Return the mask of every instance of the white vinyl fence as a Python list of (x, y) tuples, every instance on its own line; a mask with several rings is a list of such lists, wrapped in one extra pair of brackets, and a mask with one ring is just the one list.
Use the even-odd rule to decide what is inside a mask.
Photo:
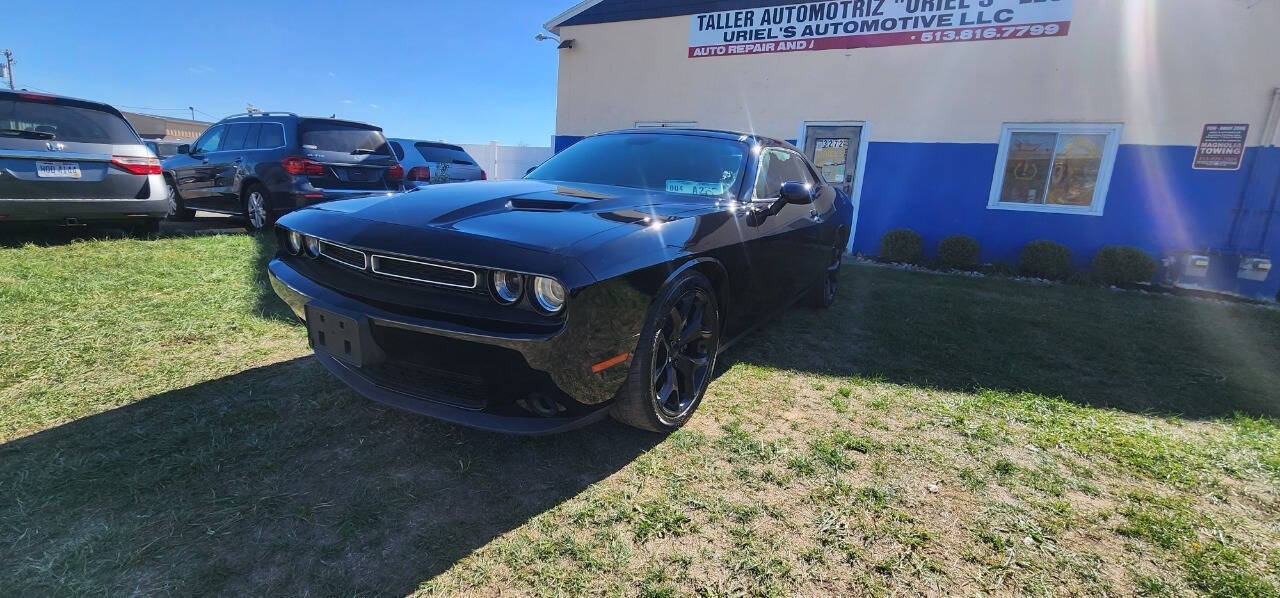
[(552, 148), (545, 146), (514, 146), (500, 145), (495, 142), (484, 144), (460, 144), (468, 154), (470, 154), (485, 171), (491, 180), (512, 179), (521, 178), (529, 168), (540, 164), (552, 155)]

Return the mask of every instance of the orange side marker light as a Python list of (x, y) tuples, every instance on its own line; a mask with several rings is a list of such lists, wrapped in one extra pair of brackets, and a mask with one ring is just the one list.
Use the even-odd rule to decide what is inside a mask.
[(592, 373), (599, 373), (604, 370), (619, 364), (625, 361), (629, 358), (630, 354), (628, 353), (623, 353), (596, 364), (591, 367)]

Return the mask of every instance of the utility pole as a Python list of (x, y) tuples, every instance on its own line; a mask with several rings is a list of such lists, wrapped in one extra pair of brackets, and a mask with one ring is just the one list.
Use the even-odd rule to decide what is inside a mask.
[(191, 120), (196, 120), (195, 117), (195, 112), (194, 107), (189, 107), (189, 109), (191, 112)]
[(6, 64), (5, 73), (8, 79), (8, 85), (11, 91), (15, 89), (12, 70), (14, 62), (12, 51), (6, 48), (3, 52)]

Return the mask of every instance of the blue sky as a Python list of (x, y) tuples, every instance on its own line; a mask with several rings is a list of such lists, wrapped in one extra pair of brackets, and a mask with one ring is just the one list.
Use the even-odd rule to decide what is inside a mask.
[(388, 135), (471, 143), (495, 140), (505, 144), (548, 145), (554, 130), (557, 51), (553, 42), (533, 40), (542, 24), (576, 2), (572, 0), (484, 0), (359, 3), (351, 2), (202, 2), (58, 3), (6, 0), (0, 46), (14, 50), (16, 86), (108, 102), (124, 110), (188, 117), (187, 105), (197, 108), (197, 118), (210, 121), (245, 109), (246, 101), (261, 109), (285, 110), (312, 115), (336, 115), (380, 124)]

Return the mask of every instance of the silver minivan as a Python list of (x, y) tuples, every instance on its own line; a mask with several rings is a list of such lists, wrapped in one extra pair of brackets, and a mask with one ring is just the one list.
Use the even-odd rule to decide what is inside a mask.
[(62, 224), (110, 223), (123, 225), (136, 233), (154, 233), (171, 208), (159, 161), (117, 109), (106, 104), (46, 94), (0, 91), (0, 224), (15, 222), (48, 222)]
[(434, 184), (487, 180), (487, 174), (462, 147), (448, 143), (425, 141), (401, 138), (388, 138), (389, 143), (405, 172), (405, 185), (411, 187), (418, 187)]

